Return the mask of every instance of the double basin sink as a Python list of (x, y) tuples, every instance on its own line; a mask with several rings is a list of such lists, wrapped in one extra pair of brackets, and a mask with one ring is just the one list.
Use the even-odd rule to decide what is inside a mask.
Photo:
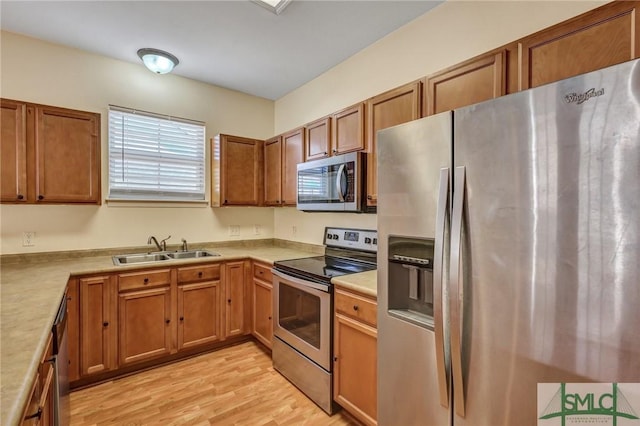
[(169, 260), (180, 259), (188, 259), (220, 256), (219, 254), (204, 250), (192, 250), (188, 251), (163, 252), (153, 253), (141, 253), (117, 255), (113, 256), (113, 262), (115, 266), (120, 266), (132, 264), (149, 263), (161, 262)]

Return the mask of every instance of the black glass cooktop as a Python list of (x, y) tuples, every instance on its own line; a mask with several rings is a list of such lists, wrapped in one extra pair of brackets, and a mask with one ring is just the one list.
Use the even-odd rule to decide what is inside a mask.
[(282, 271), (300, 277), (313, 279), (317, 281), (328, 282), (334, 277), (377, 269), (375, 264), (342, 259), (330, 256), (318, 256), (313, 257), (278, 261), (274, 262), (274, 269)]

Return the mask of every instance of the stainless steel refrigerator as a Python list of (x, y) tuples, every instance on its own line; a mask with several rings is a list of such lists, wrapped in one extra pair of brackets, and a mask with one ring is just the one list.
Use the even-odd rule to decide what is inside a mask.
[(640, 61), (631, 61), (616, 66), (387, 129), (378, 133), (378, 421), (380, 425), (523, 426), (538, 423), (537, 383), (640, 382)]

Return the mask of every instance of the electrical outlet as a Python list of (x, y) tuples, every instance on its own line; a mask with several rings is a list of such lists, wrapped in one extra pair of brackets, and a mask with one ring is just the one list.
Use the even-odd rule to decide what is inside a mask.
[(238, 225), (230, 225), (229, 228), (229, 236), (240, 236), (240, 226)]
[(292, 228), (292, 235), (295, 236), (297, 235), (297, 226), (293, 225)]
[(29, 246), (35, 246), (35, 232), (33, 231), (29, 231), (27, 232), (23, 232), (23, 241), (22, 245), (26, 247)]
[(261, 226), (262, 225), (256, 224), (254, 226), (254, 234), (257, 235), (261, 235), (262, 231)]

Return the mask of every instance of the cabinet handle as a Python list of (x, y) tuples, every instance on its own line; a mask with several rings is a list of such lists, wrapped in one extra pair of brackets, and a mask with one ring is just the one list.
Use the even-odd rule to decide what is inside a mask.
[(271, 320), (272, 320), (272, 316), (269, 316), (268, 319)]
[(38, 195), (38, 200), (43, 200), (44, 198), (44, 196), (42, 195)]
[(354, 311), (358, 311), (359, 308), (358, 305), (354, 305), (353, 308)]
[(373, 197), (371, 195), (367, 195), (367, 199), (370, 200), (372, 200)]
[(333, 154), (338, 153), (337, 149), (333, 149), (332, 152), (335, 153)]
[(329, 154), (325, 151), (324, 153), (323, 151), (323, 155), (327, 156), (325, 155)]
[(38, 407), (38, 408), (37, 412), (31, 415), (25, 417), (24, 420), (36, 419), (40, 420), (42, 416), (42, 411), (43, 413), (42, 407)]
[(106, 322), (103, 322), (103, 326), (105, 327), (109, 326), (109, 322), (108, 321), (104, 321)]
[(335, 355), (333, 359), (335, 363), (336, 362), (338, 361), (338, 357), (336, 356)]
[(148, 278), (144, 278), (143, 282), (145, 283), (143, 284), (147, 284), (149, 281), (149, 279)]
[(178, 319), (180, 319), (180, 321), (184, 321), (184, 317), (182, 316)]
[(228, 303), (231, 304), (231, 299), (228, 299)]
[(198, 272), (198, 277), (202, 278), (201, 277), (203, 276), (203, 272), (201, 271)]
[(170, 319), (166, 319), (165, 321), (167, 325), (168, 324), (170, 323)]
[(229, 201), (225, 199), (224, 202), (224, 204), (227, 204), (228, 202)]
[(18, 200), (20, 200), (24, 199), (24, 195), (20, 194), (18, 194), (17, 197)]

